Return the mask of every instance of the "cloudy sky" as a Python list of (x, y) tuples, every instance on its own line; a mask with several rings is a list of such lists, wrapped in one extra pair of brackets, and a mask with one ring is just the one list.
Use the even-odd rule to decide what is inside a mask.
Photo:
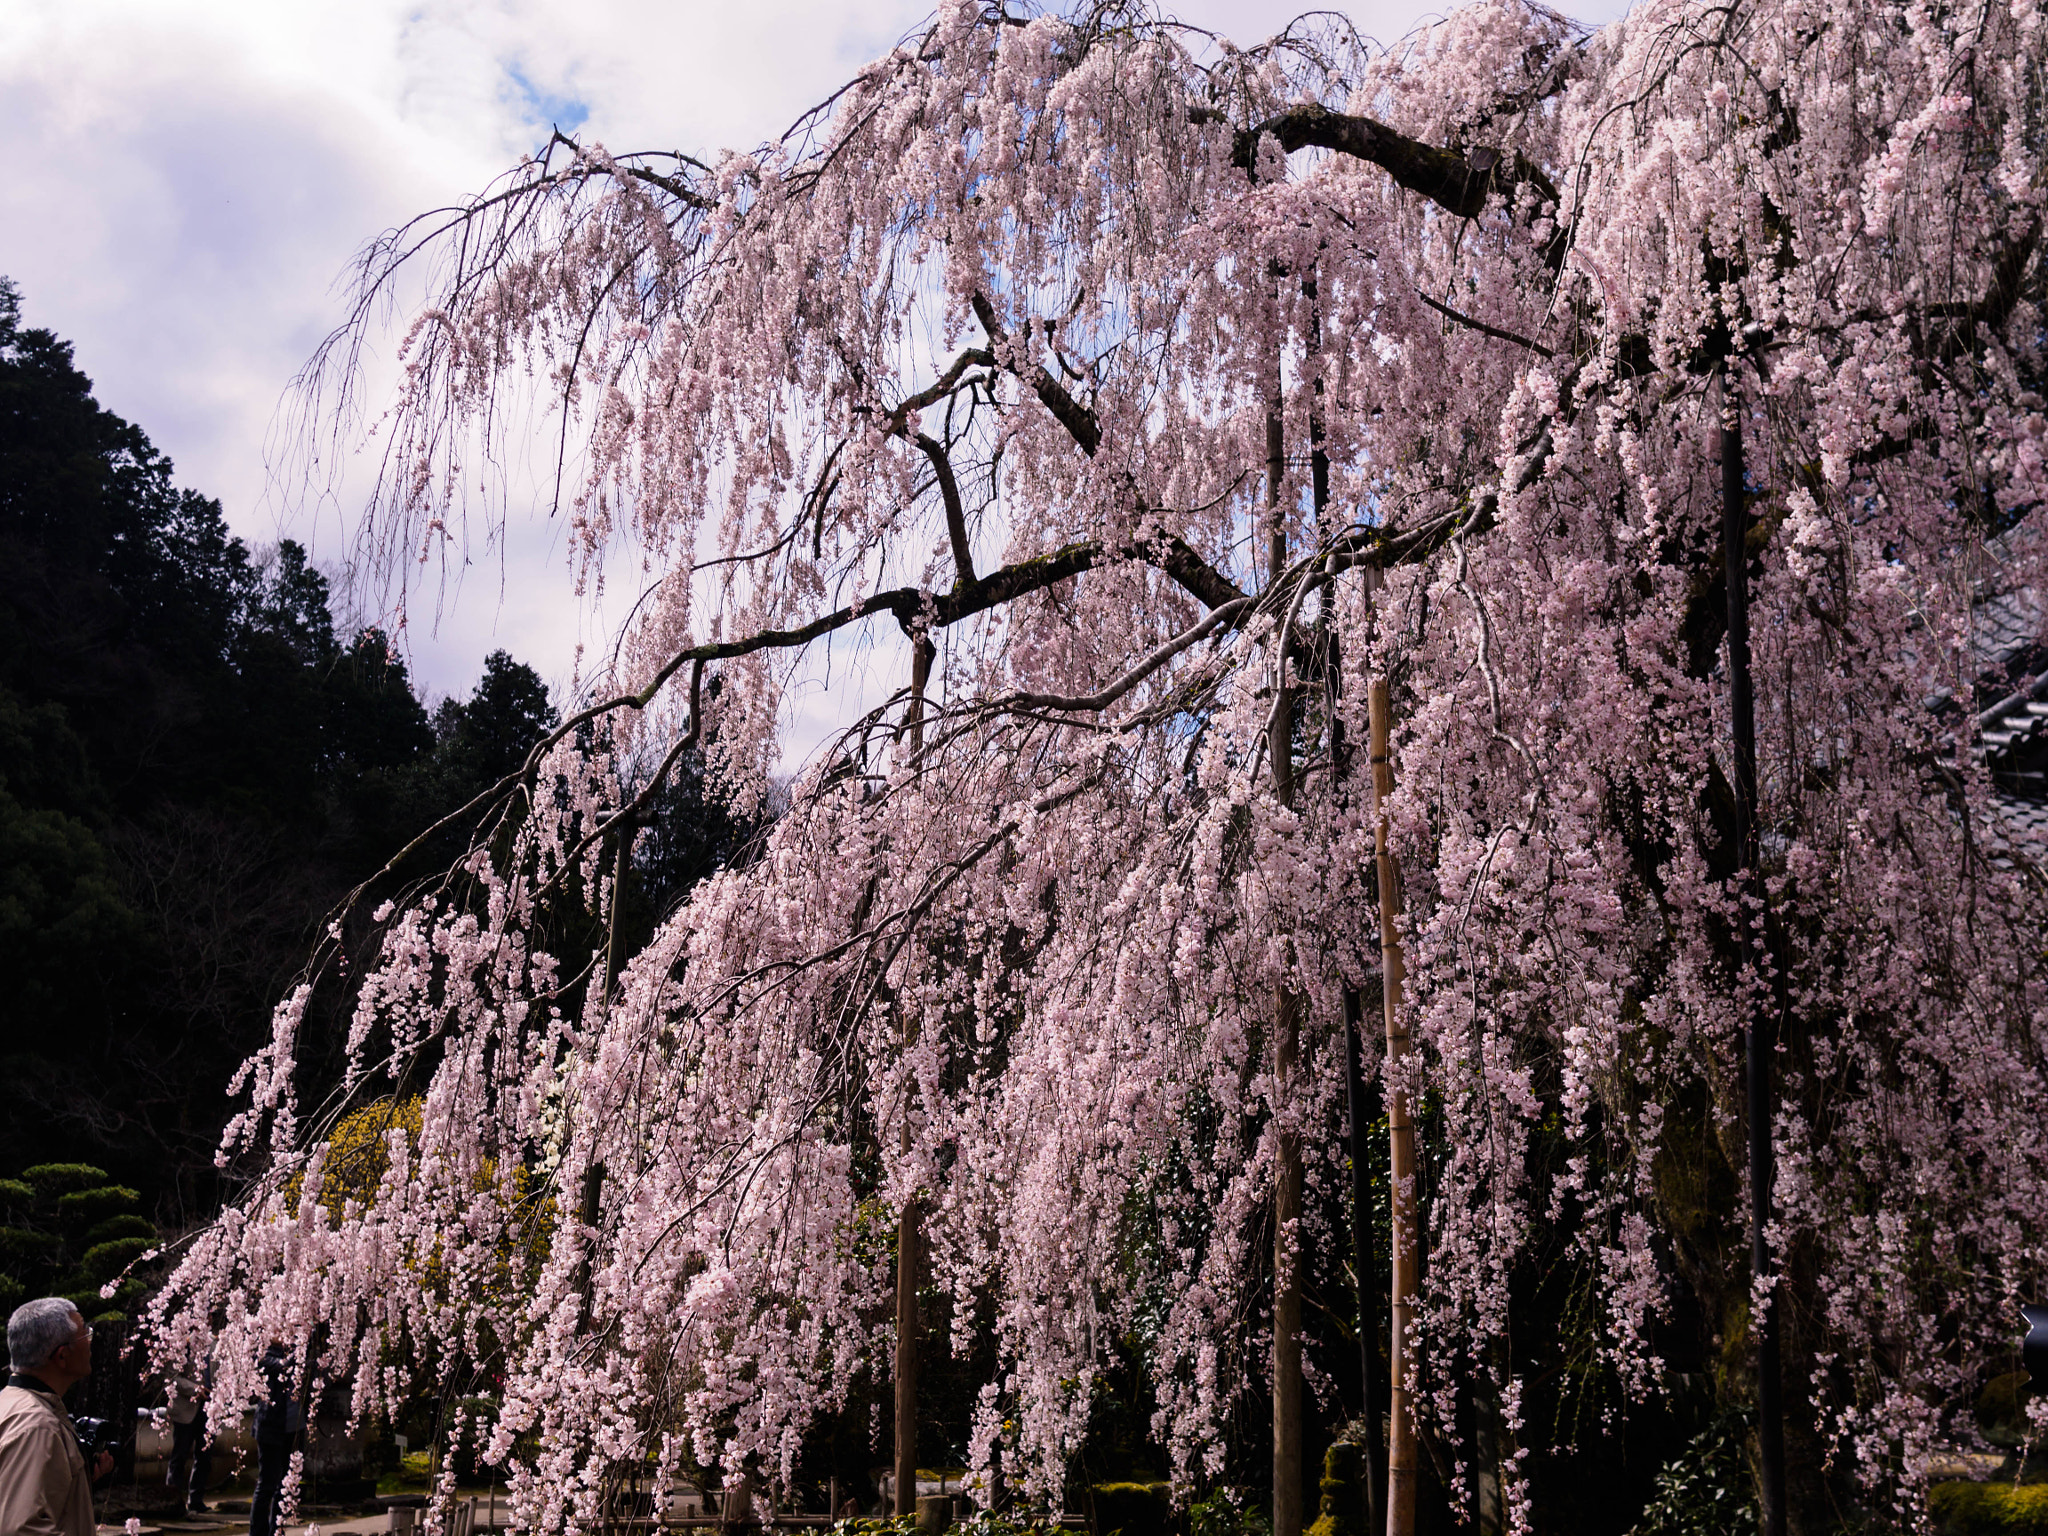
[[(747, 147), (774, 133), (924, 17), (930, 0), (576, 0), (29, 0), (0, 0), (0, 271), (21, 286), (27, 320), (70, 338), (104, 405), (139, 424), (176, 462), (181, 482), (221, 498), (232, 526), (255, 546), (295, 536), (337, 574), (348, 556), (348, 505), (318, 506), (273, 470), (280, 402), (292, 375), (341, 316), (336, 280), (367, 237), (483, 185), (561, 124), (620, 149)], [(607, 616), (577, 611), (552, 527), (527, 522), (467, 575), (434, 625), (418, 615), (407, 638), (416, 677), (428, 695), (468, 692), (486, 651), (501, 644), (559, 686), (570, 676), (578, 641), (598, 642)], [(1175, 14), (1248, 42), (1276, 31), (1297, 8), (1274, 0), (1178, 0)], [(1433, 9), (1414, 0), (1367, 0), (1351, 14), (1366, 31), (1393, 41)], [(1586, 20), (1606, 20), (1619, 5), (1579, 7)]]

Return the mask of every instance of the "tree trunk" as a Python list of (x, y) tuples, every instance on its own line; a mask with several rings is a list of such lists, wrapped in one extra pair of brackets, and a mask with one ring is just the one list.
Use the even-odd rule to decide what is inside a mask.
[(578, 1269), (579, 1310), (577, 1330), (579, 1335), (588, 1334), (592, 1323), (594, 1296), (594, 1275), (597, 1241), (596, 1230), (601, 1214), (601, 1193), (606, 1174), (605, 1163), (595, 1160), (584, 1170), (578, 1211), (581, 1224), (585, 1230), (585, 1245)]
[[(918, 1409), (917, 1397), (921, 1332), (918, 1297), (922, 1268), (922, 1203), (915, 1194), (905, 1201), (900, 1217), (897, 1247), (894, 1411), (895, 1515), (917, 1514)], [(934, 648), (927, 636), (914, 634), (911, 695), (906, 711), (904, 736), (913, 759), (923, 747), (923, 705)], [(910, 1084), (906, 1077), (900, 1144), (907, 1153), (911, 1144)], [(905, 1018), (903, 1029), (905, 1050), (916, 1043), (918, 1027), (916, 1018)]]
[[(1383, 1528), (1383, 1447), (1376, 1332), (1380, 1325), (1378, 1299), (1383, 1278), (1375, 1275), (1373, 1213), (1366, 1159), (1366, 1126), (1373, 1117), (1363, 1071), (1365, 1049), (1361, 996), (1356, 988), (1346, 987), (1343, 993), (1347, 1104), (1351, 1169), (1351, 1218), (1361, 1379), (1361, 1417), (1366, 1428), (1360, 1467), (1366, 1533), (1377, 1533)], [(1332, 628), (1323, 660), (1332, 776), (1341, 785), (1349, 776), (1351, 761), (1339, 707), (1341, 667), (1336, 636)], [(1323, 415), (1324, 381), (1319, 371), (1313, 384), (1310, 420), (1312, 494), (1318, 535), (1328, 532), (1329, 474)], [(1313, 280), (1304, 287), (1311, 302), (1310, 353), (1319, 360), (1321, 349), (1319, 290)], [(1375, 589), (1377, 570), (1361, 571), (1368, 595)]]
[(1387, 1536), (1414, 1536), (1418, 1451), (1413, 1412), (1413, 1319), (1420, 1264), (1414, 1142), (1410, 1097), (1400, 1071), (1409, 1051), (1409, 1034), (1402, 1003), (1405, 969), (1398, 926), (1401, 909), (1397, 871), (1391, 848), (1386, 802), (1393, 790), (1390, 744), (1390, 689), (1385, 678), (1372, 681), (1369, 697), (1369, 735), (1374, 791), (1375, 839), (1383, 972), (1383, 994), (1386, 1040), (1386, 1077), (1383, 1090), (1389, 1125), (1391, 1193), (1390, 1403), (1387, 1514)]
[[(1299, 1002), (1282, 979), (1275, 988), (1273, 1056), (1276, 1112), (1282, 1124), (1276, 1139), (1274, 1182), (1274, 1293), (1272, 1349), (1273, 1434), (1273, 1536), (1300, 1536), (1303, 1522), (1301, 1311), (1300, 1263), (1295, 1249), (1299, 1235), (1302, 1177), (1298, 1138), (1285, 1119), (1298, 1060)], [(1293, 696), (1288, 684), (1285, 636), (1276, 637), (1275, 671), (1276, 697), (1270, 729), (1269, 750), (1275, 797), (1282, 806), (1292, 806)], [(1268, 418), (1269, 574), (1275, 583), (1287, 565), (1287, 540), (1281, 501), (1284, 472), (1282, 425), (1277, 408)]]
[[(1741, 903), (1762, 890), (1755, 881), (1758, 852), (1756, 747), (1747, 606), (1747, 511), (1739, 397), (1724, 375), (1720, 441), (1729, 683), (1737, 830), (1736, 894)], [(1775, 1031), (1770, 1009), (1759, 1000), (1752, 1005), (1744, 1032), (1753, 1276), (1769, 1277), (1774, 1269), (1768, 1240), (1774, 1181), (1772, 1059)], [(1751, 1327), (1756, 1350), (1759, 1490), (1765, 1536), (1786, 1536), (1786, 1483), (1780, 1349), (1781, 1290), (1773, 1290), (1770, 1304), (1760, 1314), (1752, 1310)], [(1735, 925), (1738, 988), (1757, 970), (1749, 916), (1745, 910)]]

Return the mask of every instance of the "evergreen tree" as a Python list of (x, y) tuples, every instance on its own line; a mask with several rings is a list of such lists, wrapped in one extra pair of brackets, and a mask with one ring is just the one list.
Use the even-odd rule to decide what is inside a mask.
[[(0, 1167), (104, 1167), (99, 1187), (133, 1188), (140, 1206), (174, 1229), (213, 1207), (224, 1079), (268, 1036), (270, 1009), (298, 981), (307, 953), (338, 902), (418, 833), (518, 766), (558, 718), (539, 675), (499, 649), (467, 701), (447, 700), (431, 720), (387, 635), (374, 628), (337, 634), (328, 581), (295, 541), (254, 553), (229, 531), (219, 502), (176, 485), (172, 465), (139, 428), (102, 408), (64, 340), (22, 323), (19, 291), (0, 278), (0, 960), (11, 980), (0, 1001)], [(345, 1016), (316, 1008), (307, 1047), (315, 1059), (337, 1063)]]

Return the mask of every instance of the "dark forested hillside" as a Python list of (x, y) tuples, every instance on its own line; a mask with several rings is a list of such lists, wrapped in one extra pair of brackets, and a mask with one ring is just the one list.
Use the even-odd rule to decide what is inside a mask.
[[(501, 651), (488, 658), (474, 696), (427, 713), (383, 634), (336, 634), (326, 581), (292, 541), (259, 558), (228, 532), (219, 503), (174, 483), (172, 466), (139, 429), (99, 407), (66, 342), (21, 324), (18, 292), (0, 279), (0, 974), (0, 1174), (51, 1162), (95, 1163), (138, 1192), (157, 1222), (175, 1229), (209, 1212), (215, 1199), (213, 1158), (233, 1069), (267, 1034), (270, 1007), (293, 980), (334, 904), (414, 834), (514, 766), (556, 717), (539, 676)], [(672, 834), (663, 850), (689, 845), (692, 869), (649, 871), (667, 901), (731, 844), (722, 818), (708, 835)], [(695, 819), (702, 801), (666, 813)]]

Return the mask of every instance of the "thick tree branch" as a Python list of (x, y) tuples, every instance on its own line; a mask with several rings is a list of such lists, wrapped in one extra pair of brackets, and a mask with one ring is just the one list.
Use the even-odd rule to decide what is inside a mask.
[[(1461, 535), (1486, 532), (1494, 526), (1498, 513), (1500, 488), (1490, 488), (1457, 507), (1412, 527), (1354, 527), (1331, 541), (1328, 558), (1334, 570), (1371, 566), (1385, 569), (1423, 561)], [(1508, 493), (1517, 494), (1534, 484), (1547, 465), (1555, 444), (1547, 422), (1509, 460)]]
[(1531, 351), (1547, 359), (1555, 357), (1553, 350), (1534, 341), (1468, 316), (1434, 299), (1418, 290), (1417, 295), (1426, 305), (1454, 322), (1494, 338), (1509, 342)]
[[(890, 612), (906, 630), (923, 617), (931, 628), (942, 628), (1087, 572), (1107, 558), (1133, 559), (1159, 570), (1234, 624), (1253, 608), (1251, 597), (1205, 563), (1181, 537), (1161, 533), (1130, 547), (1107, 551), (1099, 541), (1080, 541), (935, 594), (913, 586), (889, 590), (789, 629), (760, 631), (730, 640), (710, 642), (677, 652), (641, 690), (595, 704), (568, 720), (535, 749), (528, 766), (577, 724), (620, 708), (645, 709), (682, 665), (734, 658), (764, 650), (796, 648), (878, 612)], [(1473, 505), (1432, 519), (1412, 529), (1359, 529), (1333, 543), (1332, 556), (1338, 568), (1408, 564), (1424, 560), (1460, 532), (1480, 532), (1491, 526), (1497, 501), (1490, 492)], [(1514, 486), (1518, 490), (1531, 483), (1549, 454), (1547, 431), (1523, 458)]]
[(969, 366), (995, 367), (995, 355), (987, 349), (969, 348), (959, 354), (940, 377), (925, 389), (906, 397), (888, 414), (889, 430), (901, 436), (908, 432), (908, 415), (914, 411), (920, 411), (944, 398), (956, 389)]
[[(1183, 540), (1162, 534), (1147, 542), (1153, 547), (1135, 552), (1137, 557), (1158, 568), (1211, 609), (1242, 599), (1246, 595), (1199, 557)], [(1093, 411), (1076, 400), (1045, 368), (1014, 356), (1005, 365), (1031, 386), (1044, 405), (1065, 426), (1083, 452), (1093, 458), (1100, 446), (1103, 432)], [(999, 351), (1007, 347), (1009, 336), (987, 295), (977, 292), (971, 298), (976, 317)]]
[(1231, 160), (1249, 173), (1254, 167), (1260, 139), (1270, 132), (1286, 154), (1305, 147), (1320, 147), (1378, 164), (1400, 186), (1424, 196), (1459, 218), (1477, 218), (1493, 191), (1507, 192), (1522, 182), (1534, 187), (1542, 199), (1554, 205), (1559, 201), (1555, 184), (1538, 168), (1518, 154), (1508, 158), (1485, 148), (1464, 155), (1418, 141), (1370, 118), (1335, 112), (1319, 103), (1305, 103), (1236, 133)]
[(1221, 626), (1235, 623), (1252, 604), (1251, 598), (1242, 598), (1214, 609), (1193, 627), (1158, 647), (1114, 681), (1092, 694), (1075, 696), (1018, 693), (997, 701), (993, 707), (1050, 709), (1064, 711), (1097, 711), (1106, 708), (1169, 660)]
[[(1028, 364), (1020, 357), (1013, 358), (1008, 367), (1033, 388), (1041, 401), (1068, 430), (1085, 454), (1093, 457), (1099, 449), (1102, 433), (1094, 412), (1080, 403), (1043, 367), (1034, 363)], [(977, 291), (971, 299), (977, 318), (998, 349), (1007, 345), (1008, 335), (988, 298)]]
[(1138, 558), (1160, 570), (1209, 608), (1217, 608), (1242, 599), (1247, 595), (1199, 557), (1188, 543), (1178, 537), (1161, 533), (1144, 542), (1133, 552)]
[(957, 576), (957, 589), (972, 587), (976, 580), (972, 560), (962, 498), (945, 446), (921, 431), (915, 441), (932, 465), (944, 504), (948, 533)]

